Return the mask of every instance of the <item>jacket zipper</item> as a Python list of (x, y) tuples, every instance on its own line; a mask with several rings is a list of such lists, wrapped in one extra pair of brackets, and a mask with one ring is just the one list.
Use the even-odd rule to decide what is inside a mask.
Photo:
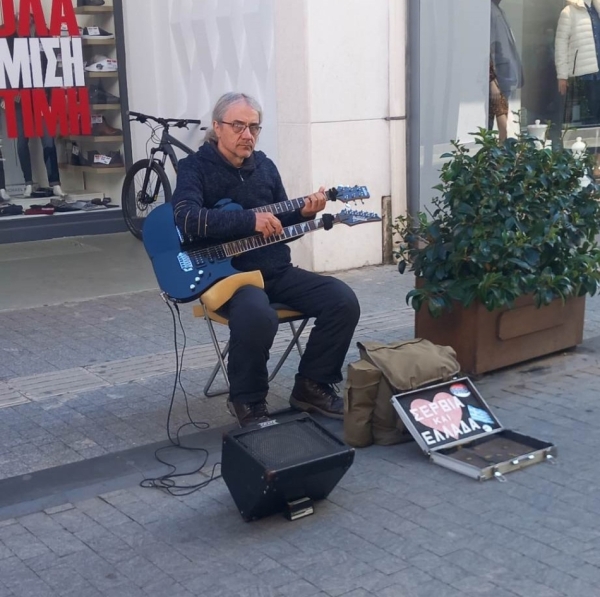
[(578, 49), (575, 53), (573, 69), (573, 76), (575, 76), (576, 63), (579, 50)]

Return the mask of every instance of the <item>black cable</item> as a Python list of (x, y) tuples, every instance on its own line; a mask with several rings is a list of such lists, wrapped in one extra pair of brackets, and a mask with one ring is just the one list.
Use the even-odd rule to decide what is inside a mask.
[[(214, 480), (221, 478), (221, 474), (215, 474), (216, 469), (221, 463), (215, 463), (208, 479), (200, 483), (189, 485), (178, 485), (175, 479), (201, 473), (207, 462), (210, 453), (204, 448), (183, 445), (180, 433), (188, 426), (192, 425), (197, 429), (203, 431), (210, 427), (209, 423), (202, 421), (194, 421), (191, 415), (187, 393), (182, 383), (181, 374), (187, 341), (187, 337), (181, 319), (181, 314), (177, 303), (172, 303), (163, 296), (165, 302), (169, 308), (173, 322), (175, 357), (175, 375), (172, 393), (167, 416), (166, 428), (168, 438), (172, 445), (159, 448), (155, 451), (155, 458), (170, 469), (168, 473), (155, 478), (146, 478), (140, 482), (140, 487), (161, 489), (175, 496), (188, 495), (206, 486)], [(177, 473), (177, 467), (162, 458), (159, 454), (172, 448), (202, 453), (202, 461), (199, 467), (190, 472)], [(189, 422), (182, 425), (176, 430), (175, 439), (171, 434), (171, 419), (177, 386), (181, 388), (184, 398)], [(183, 335), (183, 344), (180, 358), (178, 347), (177, 328), (177, 320)], [(175, 310), (177, 314), (176, 321)]]

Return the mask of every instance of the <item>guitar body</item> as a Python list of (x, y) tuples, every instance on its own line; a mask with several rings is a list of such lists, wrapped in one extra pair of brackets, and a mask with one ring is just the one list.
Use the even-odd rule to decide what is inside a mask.
[(177, 302), (189, 302), (196, 299), (215, 283), (231, 275), (239, 272), (231, 264), (231, 259), (213, 260), (204, 259), (197, 262), (191, 258), (187, 252), (182, 250), (180, 237), (174, 221), (173, 209), (171, 203), (166, 203), (154, 209), (146, 218), (143, 230), (143, 240), (146, 251), (151, 260), (156, 278), (160, 289)]

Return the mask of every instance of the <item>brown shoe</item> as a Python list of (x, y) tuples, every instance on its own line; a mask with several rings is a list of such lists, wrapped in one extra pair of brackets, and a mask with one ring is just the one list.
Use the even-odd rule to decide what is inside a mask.
[(123, 134), (123, 130), (110, 126), (106, 120), (104, 116), (102, 122), (92, 125), (92, 136), (119, 136)]
[(269, 420), (269, 414), (267, 408), (267, 402), (264, 400), (257, 402), (247, 403), (228, 400), (227, 403), (228, 408), (231, 414), (237, 418), (240, 427), (245, 427), (254, 424), (265, 422)]
[(295, 382), (290, 399), (290, 405), (299, 410), (309, 412), (317, 412), (327, 417), (338, 419), (343, 419), (344, 413), (344, 406), (343, 399), (338, 395), (334, 389), (333, 384), (328, 384), (316, 382), (296, 374)]

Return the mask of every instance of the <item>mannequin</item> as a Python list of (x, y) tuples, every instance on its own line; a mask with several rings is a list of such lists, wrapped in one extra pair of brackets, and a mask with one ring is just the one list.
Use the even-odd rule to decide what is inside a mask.
[(569, 77), (580, 82), (582, 91), (588, 101), (589, 117), (595, 125), (600, 122), (600, 0), (567, 0), (567, 5), (561, 12), (557, 27), (555, 42), (555, 59), (558, 83), (558, 89), (561, 95), (565, 96), (569, 86)]
[(492, 128), (495, 117), (499, 134), (499, 141), (502, 142), (507, 139), (508, 125), (508, 116), (509, 108), (507, 99), (501, 91), (493, 65), (490, 59), (490, 88), (489, 107), (490, 129)]
[(0, 151), (0, 202), (10, 200), (10, 196), (6, 190), (6, 186), (4, 166), (3, 164), (4, 160), (1, 149)]
[(496, 117), (501, 138), (506, 138), (506, 131), (508, 124), (508, 101), (515, 90), (523, 86), (523, 70), (521, 61), (514, 36), (504, 13), (500, 6), (501, 0), (491, 0), (490, 58), (490, 106), (489, 129), (493, 126), (494, 117)]
[[(15, 102), (16, 121), (18, 138), (17, 143), (17, 151), (21, 168), (25, 181), (25, 190), (23, 194), (24, 197), (30, 197), (33, 190), (33, 180), (31, 158), (29, 147), (29, 138), (26, 137), (24, 132), (22, 108), (18, 96)], [(54, 196), (64, 197), (65, 195), (61, 186), (56, 147), (54, 140), (49, 134), (45, 126), (44, 133), (40, 139), (43, 150), (44, 161), (48, 178), (48, 184), (52, 188)], [(31, 17), (30, 24), (30, 32), (32, 37), (36, 37), (33, 17)], [(13, 48), (14, 36), (8, 38), (9, 46), (12, 54)], [(47, 63), (42, 55), (42, 70), (45, 71)]]

